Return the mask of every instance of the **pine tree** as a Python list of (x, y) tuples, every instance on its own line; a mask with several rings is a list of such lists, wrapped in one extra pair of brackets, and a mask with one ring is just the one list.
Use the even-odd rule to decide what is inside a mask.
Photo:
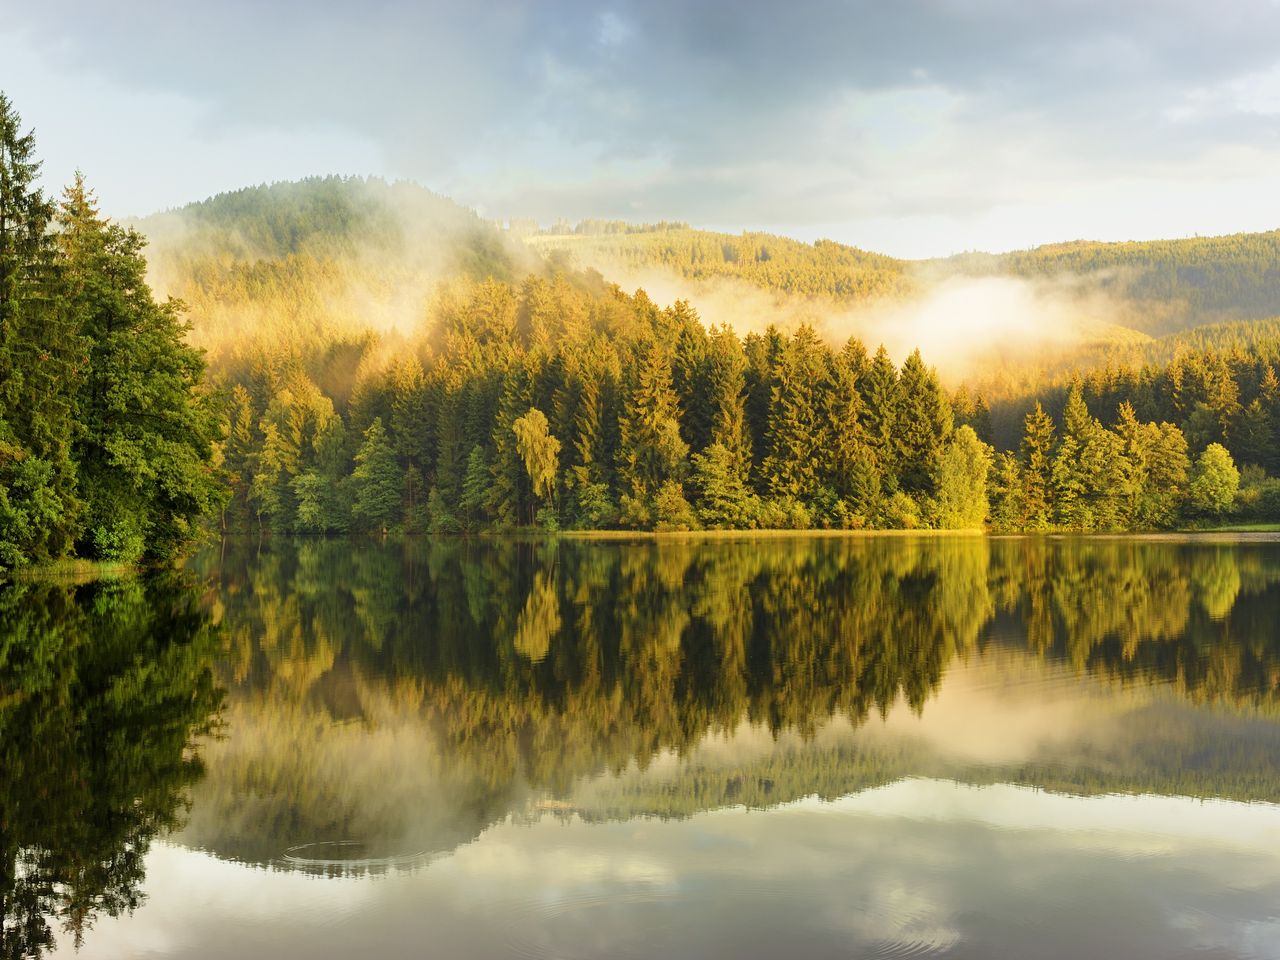
[(898, 373), (883, 344), (877, 351), (866, 374), (858, 381), (862, 399), (862, 418), (865, 425), (865, 435), (876, 461), (880, 466), (887, 493), (897, 489), (897, 466), (901, 461), (901, 451), (897, 441), (899, 401)]
[(1023, 481), (1018, 458), (1011, 452), (1003, 452), (997, 457), (993, 468), (989, 474), (988, 490), (990, 506), (989, 518), (992, 530), (996, 532), (1010, 532), (1023, 529), (1025, 514), (1023, 499)]
[(851, 339), (840, 353), (833, 357), (825, 388), (824, 410), (831, 432), (824, 458), (826, 480), (846, 509), (862, 524), (868, 523), (877, 512), (881, 480), (881, 471), (866, 435), (864, 403), (860, 389), (860, 378), (869, 372), (870, 363), (863, 345), (857, 339)]
[(106, 222), (98, 214), (94, 198), (78, 175), (59, 208), (59, 242), (65, 264), (67, 305), (77, 319), (89, 359), (87, 373), (79, 380), (78, 407), (83, 426), (72, 447), (81, 493), (86, 505), (85, 553), (111, 559), (134, 560), (144, 552), (153, 557), (169, 557), (194, 536), (197, 522), (220, 500), (220, 484), (212, 469), (212, 444), (220, 432), (212, 400), (202, 392), (204, 357), (185, 343), (187, 328), (174, 301), (156, 304), (145, 281), (144, 239), (137, 233)]
[(902, 366), (898, 384), (895, 440), (898, 451), (897, 471), (900, 489), (920, 500), (933, 495), (936, 476), (947, 441), (952, 429), (952, 415), (948, 401), (935, 372), (924, 365), (919, 350), (914, 350)]
[(258, 442), (255, 433), (256, 416), (250, 392), (241, 384), (237, 383), (232, 389), (228, 414), (228, 430), (223, 446), (223, 465), (230, 488), (230, 500), (223, 518), (223, 528), (234, 527), (247, 523), (250, 513), (249, 497), (254, 457)]
[(21, 119), (8, 98), (0, 92), (0, 555), (0, 563), (61, 556), (70, 548), (80, 526), (80, 510), (70, 446), (76, 429), (74, 399), (86, 362), (75, 319), (64, 303), (50, 228), (55, 209), (35, 183), (40, 169), (32, 133), (21, 134)]
[(713, 408), (707, 365), (710, 346), (708, 335), (697, 314), (687, 301), (676, 301), (661, 317), (659, 334), (664, 341), (674, 344), (671, 357), (672, 385), (678, 399), (681, 412), (681, 435), (691, 450), (701, 450), (711, 443)]
[(356, 467), (353, 474), (355, 499), (353, 509), (356, 516), (369, 531), (385, 533), (396, 524), (400, 517), (402, 477), (395, 455), (380, 418), (376, 418), (365, 432), (362, 444), (355, 457)]
[(712, 529), (747, 529), (754, 525), (759, 509), (755, 496), (747, 486), (740, 464), (732, 451), (718, 442), (692, 457), (692, 471), (689, 485), (693, 493), (696, 515), (702, 525)]
[(638, 504), (649, 501), (666, 481), (680, 482), (687, 468), (688, 446), (681, 437), (678, 399), (672, 386), (669, 362), (666, 352), (654, 339), (639, 345), (620, 416), (619, 477), (625, 495)]
[(491, 482), (491, 467), (485, 448), (480, 445), (475, 445), (469, 454), (459, 502), (458, 518), (468, 530), (480, 528), (487, 515), (488, 493)]
[(829, 351), (811, 327), (802, 326), (786, 344), (773, 368), (773, 381), (767, 431), (768, 454), (762, 466), (770, 495), (774, 497), (793, 497), (803, 502), (816, 497), (822, 484), (820, 466), (829, 447), (830, 428), (821, 405), (820, 391), (827, 378)]
[(1054, 425), (1052, 420), (1037, 401), (1034, 411), (1025, 417), (1021, 456), (1022, 488), (1021, 492), (1022, 514), (1018, 525), (1020, 529), (1039, 530), (1047, 528), (1053, 521), (1052, 492), (1052, 469), (1054, 446)]
[(712, 331), (706, 359), (705, 373), (710, 414), (709, 444), (719, 444), (728, 453), (730, 466), (743, 486), (748, 482), (752, 458), (752, 444), (747, 424), (746, 405), (746, 384), (747, 360), (737, 336), (727, 326)]

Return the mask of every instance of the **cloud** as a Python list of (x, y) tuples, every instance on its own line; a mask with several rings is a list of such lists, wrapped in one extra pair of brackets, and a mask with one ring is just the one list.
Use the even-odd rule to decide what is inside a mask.
[[(633, 0), (610, 3), (509, 1), (484, 5), (450, 2), (167, 4), (152, 0), (102, 4), (73, 0), (10, 10), (0, 52), (25, 50), (48, 74), (116, 87), (126, 95), (113, 113), (126, 130), (147, 120), (139, 104), (160, 95), (198, 103), (199, 131), (178, 131), (174, 160), (191, 155), (180, 141), (201, 136), (242, 144), (243, 179), (262, 179), (263, 138), (376, 144), (384, 174), (412, 177), (499, 215), (671, 217), (740, 227), (791, 224), (807, 234), (821, 225), (866, 245), (905, 217), (939, 217), (915, 226), (914, 252), (948, 252), (966, 239), (1022, 235), (990, 219), (1001, 210), (1026, 210), (1019, 228), (1045, 240), (1070, 226), (1074, 184), (1116, 185), (1161, 176), (1167, 206), (1184, 179), (1203, 176), (1225, 148), (1237, 151), (1236, 176), (1275, 177), (1274, 97), (1252, 95), (1253, 77), (1274, 78), (1280, 58), (1280, 8), (1266, 0), (1239, 0), (1225, 9), (1189, 0), (1116, 2), (911, 0), (901, 3)], [(1145, 206), (1118, 207), (1087, 195), (1099, 233), (1148, 234)], [(1223, 208), (1216, 193), (1182, 212), (1187, 231), (1257, 217), (1256, 204)], [(74, 96), (61, 103), (41, 102), (43, 127), (78, 114)], [(329, 172), (335, 162), (329, 148), (316, 148), (301, 173)], [(101, 145), (83, 143), (81, 163), (90, 168)], [(160, 182), (181, 172), (163, 168)]]

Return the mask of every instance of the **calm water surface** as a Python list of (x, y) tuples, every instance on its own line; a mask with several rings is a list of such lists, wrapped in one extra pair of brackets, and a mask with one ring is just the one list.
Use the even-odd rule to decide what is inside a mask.
[(165, 577), (84, 585), (17, 584), (0, 591), (0, 956), (163, 957), (952, 957), (1280, 957), (1280, 543), (1265, 540), (845, 538), (633, 542), (229, 542)]

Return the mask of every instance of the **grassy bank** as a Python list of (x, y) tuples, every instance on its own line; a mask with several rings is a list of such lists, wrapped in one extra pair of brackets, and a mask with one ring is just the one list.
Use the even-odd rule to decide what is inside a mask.
[(33, 582), (86, 583), (96, 580), (117, 579), (135, 573), (138, 568), (130, 564), (73, 559), (64, 559), (48, 563), (25, 566), (13, 570), (0, 572), (0, 581)]

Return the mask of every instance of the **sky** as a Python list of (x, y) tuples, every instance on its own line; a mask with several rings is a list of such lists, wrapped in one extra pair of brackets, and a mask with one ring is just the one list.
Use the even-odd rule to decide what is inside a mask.
[(440, 0), (436, 2), (257, 0), (49, 0), (8, 4), (0, 24), (0, 86), (35, 132), (48, 187), (56, 189), (81, 168), (111, 215), (141, 215), (247, 185), (331, 172), (412, 179), (495, 218), (677, 220), (728, 231), (763, 229), (809, 240), (824, 237), (900, 256), (924, 257), (975, 249), (1003, 250), (1068, 239), (1144, 239), (1272, 229), (1280, 226), (1280, 0), (897, 0), (891, 3), (824, 0), (651, 0), (605, 3), (547, 0)]

